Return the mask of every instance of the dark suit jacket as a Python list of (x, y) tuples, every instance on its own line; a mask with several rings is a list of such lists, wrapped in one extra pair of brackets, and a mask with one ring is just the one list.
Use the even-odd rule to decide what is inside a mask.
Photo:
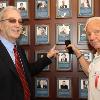
[(18, 10), (25, 11), (25, 8), (23, 7), (21, 7), (17, 9), (20, 9)]
[[(41, 85), (38, 85), (37, 88), (42, 88)], [(47, 88), (47, 85), (43, 85), (43, 88)]]
[[(16, 71), (15, 65), (14, 64), (8, 52), (4, 46), (1, 42), (0, 40), (0, 100), (23, 100), (24, 95), (23, 93), (23, 89), (21, 83), (21, 82)], [(28, 62), (25, 55), (24, 50), (18, 47), (18, 50), (23, 63), (24, 68), (25, 72), (25, 76), (26, 76), (29, 87), (31, 92), (32, 92), (32, 88), (31, 75), (33, 75), (41, 71), (42, 71), (42, 69), (46, 66), (51, 63), (51, 60), (46, 57), (43, 58), (38, 60), (36, 63), (30, 64)]]
[(68, 86), (66, 85), (61, 85), (61, 89), (68, 89)]

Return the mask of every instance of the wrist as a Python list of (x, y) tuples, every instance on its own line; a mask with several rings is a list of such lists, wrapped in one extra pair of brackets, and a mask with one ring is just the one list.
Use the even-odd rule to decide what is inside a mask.
[(48, 53), (47, 52), (47, 57), (50, 59), (54, 58), (52, 57), (54, 56), (52, 56)]
[(79, 60), (82, 56), (85, 56), (82, 54), (76, 58)]
[(80, 49), (76, 48), (75, 47), (74, 52), (77, 57), (80, 55), (81, 55), (81, 53)]

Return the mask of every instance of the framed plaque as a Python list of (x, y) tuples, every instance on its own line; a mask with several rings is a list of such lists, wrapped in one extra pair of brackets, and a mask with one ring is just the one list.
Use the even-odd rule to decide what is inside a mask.
[(8, 7), (8, 1), (7, 0), (4, 0), (0, 1), (0, 11), (6, 7), (7, 5)]
[(72, 16), (71, 5), (71, 0), (56, 0), (56, 18), (68, 18)]
[(43, 44), (49, 44), (49, 25), (35, 25), (35, 43), (36, 45)]
[(71, 71), (72, 69), (72, 54), (70, 54), (67, 52), (63, 50), (59, 50), (59, 53), (57, 57), (57, 68), (55, 68), (59, 71)]
[(50, 0), (35, 0), (35, 18), (38, 19), (45, 19), (50, 18)]
[[(89, 50), (79, 50), (83, 53), (81, 54), (84, 54), (85, 59), (90, 62), (93, 60), (93, 55), (91, 51)], [(81, 65), (79, 63), (78, 61), (79, 71), (82, 71)]]
[(94, 16), (94, 0), (78, 0), (78, 17), (90, 17)]
[(56, 44), (65, 44), (65, 40), (71, 40), (71, 25), (69, 24), (56, 24)]
[(28, 18), (29, 17), (28, 12), (28, 0), (16, 0), (15, 5), (20, 12), (23, 19)]
[(29, 41), (30, 33), (30, 29), (29, 25), (24, 25), (22, 28), (22, 32), (20, 36), (17, 41), (19, 45), (29, 45)]
[(71, 78), (65, 77), (61, 77), (57, 78), (57, 97), (60, 98), (71, 98), (72, 96), (72, 83), (71, 85), (72, 81), (71, 83)]
[(35, 97), (49, 97), (49, 79), (44, 77), (35, 77)]
[[(37, 60), (47, 55), (47, 52), (44, 50), (39, 50), (41, 51), (36, 51), (35, 54), (35, 59)], [(44, 71), (49, 71), (49, 66), (50, 65), (46, 66), (43, 70)]]
[(88, 40), (87, 39), (85, 29), (84, 31), (85, 23), (83, 22), (79, 22), (78, 25), (78, 44), (88, 44)]
[(82, 98), (87, 98), (88, 96), (88, 79), (86, 78), (80, 78), (79, 81), (79, 97)]

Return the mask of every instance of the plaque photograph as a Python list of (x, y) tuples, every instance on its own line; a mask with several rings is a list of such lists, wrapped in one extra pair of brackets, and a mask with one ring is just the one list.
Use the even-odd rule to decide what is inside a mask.
[(28, 15), (28, 0), (16, 0), (15, 5), (20, 12), (21, 15), (23, 19), (30, 17)]
[(43, 44), (49, 44), (49, 25), (35, 25), (35, 43), (36, 45)]
[(56, 24), (56, 44), (65, 44), (65, 40), (72, 40), (70, 39), (71, 37), (71, 25), (69, 24)]
[(88, 44), (88, 40), (87, 39), (85, 29), (84, 31), (85, 23), (83, 22), (84, 23), (80, 22), (78, 24), (78, 36), (77, 34), (78, 38), (78, 44)]
[[(44, 50), (40, 50), (42, 51), (36, 51), (35, 53), (35, 57), (36, 61), (41, 58), (42, 58), (47, 55), (47, 52)], [(49, 71), (49, 66), (50, 65), (46, 66), (43, 70), (44, 71)]]
[(62, 50), (60, 51), (59, 52), (59, 53), (57, 57), (57, 68), (55, 68), (59, 71), (71, 71), (72, 69), (72, 54), (70, 54), (67, 52), (63, 50)]
[(49, 97), (49, 79), (44, 77), (39, 78), (41, 77), (36, 77), (35, 80), (35, 97)]
[(71, 84), (71, 78), (61, 77), (63, 78), (57, 78), (57, 97), (60, 98), (71, 98), (72, 97)]
[(88, 79), (84, 78), (81, 78), (79, 81), (79, 97), (82, 98), (87, 98), (88, 96)]
[(78, 0), (78, 17), (90, 17), (94, 16), (94, 0)]
[(7, 5), (8, 7), (8, 1), (7, 0), (4, 0), (0, 1), (0, 11), (4, 9)]
[(68, 18), (72, 16), (71, 5), (71, 0), (56, 0), (56, 18)]
[(23, 25), (21, 34), (17, 41), (19, 45), (29, 45), (29, 41), (30, 29), (29, 25)]
[(35, 0), (35, 18), (38, 19), (45, 19), (50, 18), (50, 0)]

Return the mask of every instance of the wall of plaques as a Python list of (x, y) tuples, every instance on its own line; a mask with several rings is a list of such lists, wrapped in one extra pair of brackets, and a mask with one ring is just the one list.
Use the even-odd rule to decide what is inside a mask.
[[(0, 10), (9, 5), (11, 5), (16, 6), (18, 10), (19, 9), (24, 22), (23, 25), (23, 30), (21, 35), (19, 39), (18, 38), (18, 43), (25, 49), (27, 57), (29, 61), (29, 62), (33, 62), (39, 58), (43, 57), (47, 53), (49, 49), (53, 47), (54, 44), (56, 44), (56, 49), (60, 50), (59, 51), (59, 54), (56, 59), (53, 59), (51, 65), (45, 67), (45, 68), (42, 72), (37, 75), (32, 77), (33, 83), (33, 92), (34, 100), (87, 100), (88, 90), (87, 92), (88, 84), (88, 79), (81, 69), (81, 67), (74, 54), (70, 54), (64, 50), (65, 46), (65, 40), (69, 40), (79, 48), (82, 52), (87, 60), (91, 61), (93, 59), (93, 55), (91, 50), (88, 46), (88, 44), (84, 30), (85, 23), (88, 18), (94, 16), (100, 16), (100, 0), (0, 0)], [(43, 84), (45, 85), (40, 85)]]

